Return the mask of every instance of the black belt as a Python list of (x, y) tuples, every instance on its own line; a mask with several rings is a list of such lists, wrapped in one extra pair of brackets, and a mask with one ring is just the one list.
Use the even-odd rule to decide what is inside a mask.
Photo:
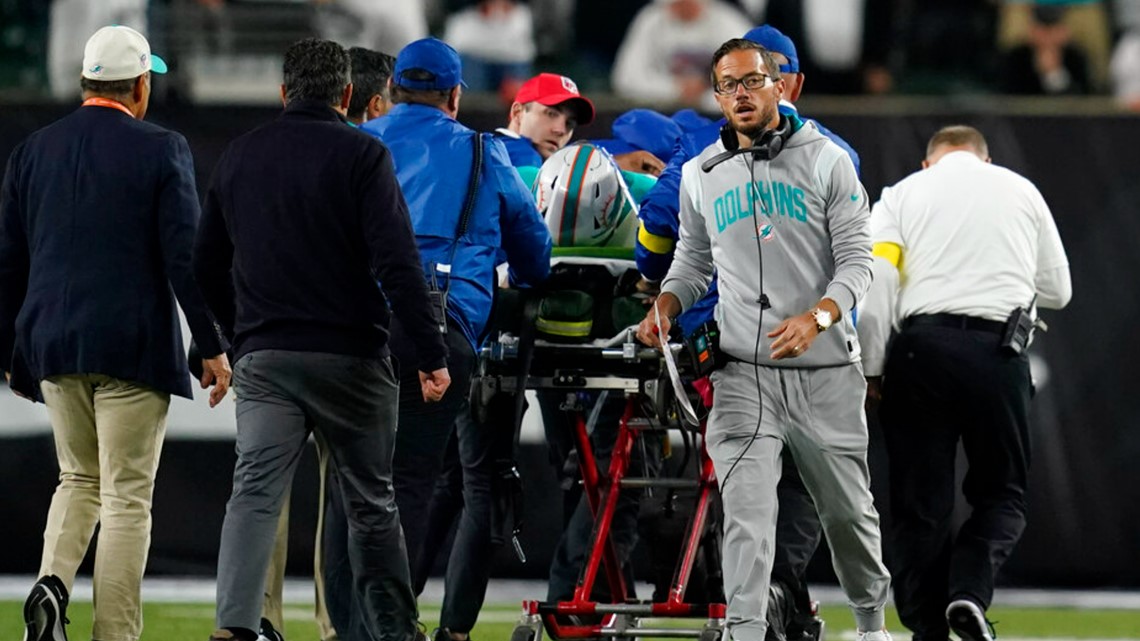
[(953, 328), (964, 330), (981, 331), (993, 333), (1000, 335), (1004, 333), (1005, 322), (996, 321), (963, 315), (944, 313), (924, 314), (909, 316), (900, 323), (903, 330), (917, 326), (929, 326)]

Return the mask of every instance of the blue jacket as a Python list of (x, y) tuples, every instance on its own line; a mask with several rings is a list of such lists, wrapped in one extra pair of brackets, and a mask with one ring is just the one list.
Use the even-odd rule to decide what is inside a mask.
[(218, 356), (225, 348), (194, 280), (191, 259), (199, 208), (191, 154), (183, 136), (111, 108), (89, 105), (32, 134), (11, 155), (0, 193), (0, 370), (12, 372), (12, 388), (38, 399), (40, 380), (56, 375), (95, 373), (142, 384), (159, 391), (190, 398), (192, 394), (175, 297), (204, 356)]
[[(510, 265), (513, 285), (536, 285), (549, 275), (552, 242), (547, 227), (537, 210), (533, 196), (512, 165), (503, 145), (490, 135), (479, 134), (484, 148), (484, 160), (478, 195), (466, 234), (460, 239), (453, 260), (451, 256), (454, 237), (465, 200), (471, 171), (473, 131), (432, 106), (400, 104), (386, 115), (366, 123), (361, 129), (381, 139), (392, 153), (398, 179), (407, 203), (427, 279), (434, 273), (441, 289), (452, 279), (448, 299), (448, 313), (474, 347), (478, 345), (488, 320), (496, 281), (495, 269), (501, 249)], [(437, 267), (450, 264), (450, 269)]]
[[(649, 280), (658, 281), (665, 277), (672, 262), (674, 247), (679, 235), (679, 203), (682, 166), (719, 138), (721, 127), (727, 122), (723, 118), (717, 122), (683, 135), (678, 141), (672, 157), (654, 187), (640, 203), (640, 226), (635, 249), (635, 255), (639, 271)], [(678, 322), (686, 335), (712, 318), (718, 294), (715, 279), (705, 297), (680, 316)], [(813, 122), (820, 132), (845, 150), (851, 158), (858, 174), (860, 168), (859, 155), (848, 143), (815, 120), (804, 119)], [(778, 110), (785, 115), (799, 115), (795, 107), (788, 103), (781, 103)]]
[(516, 167), (524, 167), (528, 166), (541, 167), (544, 161), (536, 149), (532, 140), (520, 135), (508, 135), (510, 130), (500, 129), (495, 132), (495, 139), (501, 142), (506, 150), (511, 164)]

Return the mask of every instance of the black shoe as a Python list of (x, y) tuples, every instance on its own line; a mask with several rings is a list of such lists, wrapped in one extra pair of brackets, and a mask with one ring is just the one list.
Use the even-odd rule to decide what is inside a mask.
[(259, 637), (258, 641), (284, 641), (284, 638), (281, 632), (277, 631), (272, 624), (267, 618), (262, 618), (260, 624)]
[(24, 641), (67, 641), (65, 626), (69, 621), (66, 616), (66, 611), (69, 600), (67, 589), (58, 577), (53, 575), (43, 577), (34, 585), (24, 605), (24, 616), (26, 628)]
[(803, 641), (822, 641), (825, 627), (824, 621), (817, 615), (811, 618), (803, 628), (802, 637)]
[[(440, 627), (435, 629), (432, 634), (431, 641), (452, 641), (451, 633), (449, 629)], [(472, 641), (470, 635), (468, 635), (467, 641)]]
[(946, 612), (946, 616), (949, 627), (957, 634), (962, 641), (994, 641), (996, 636), (990, 623), (985, 617), (981, 608), (975, 602), (965, 599), (961, 599), (951, 602)]
[(768, 603), (766, 617), (768, 625), (765, 641), (788, 641), (787, 629), (791, 613), (792, 605), (789, 601), (787, 593), (781, 583), (774, 582), (769, 585)]

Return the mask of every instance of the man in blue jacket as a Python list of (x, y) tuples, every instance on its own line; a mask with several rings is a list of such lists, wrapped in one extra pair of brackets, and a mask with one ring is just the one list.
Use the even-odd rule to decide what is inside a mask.
[[(402, 343), (411, 353), (402, 364), (411, 381), (405, 386), (428, 402), (440, 400), (448, 388), (447, 349), (436, 326), (406, 205), (395, 177), (391, 154), (380, 142), (350, 126), (343, 115), (351, 96), (348, 53), (336, 43), (307, 38), (290, 46), (284, 57), (283, 115), (234, 141), (221, 156), (207, 195), (193, 261), (198, 281), (219, 322), (233, 331), (237, 390), (237, 457), (232, 494), (227, 506), (218, 561), (217, 626), (211, 641), (257, 641), (265, 579), (279, 515), (309, 433), (315, 430), (329, 449), (349, 523), (349, 545), (356, 600), (362, 609), (366, 638), (388, 641), (422, 640), (393, 486), (391, 466), (397, 420), (398, 376), (388, 346)], [(398, 336), (388, 330), (393, 312), (403, 328)]]
[[(784, 470), (778, 485), (779, 505), (776, 542), (777, 546), (772, 573), (772, 593), (770, 597), (769, 635), (780, 634), (778, 627), (781, 620), (787, 624), (787, 639), (798, 639), (807, 625), (809, 634), (817, 634), (810, 624), (810, 602), (804, 577), (807, 566), (818, 546), (821, 530), (815, 506), (802, 481), (791, 456), (783, 456)], [(682, 136), (678, 142), (671, 159), (655, 186), (642, 201), (639, 215), (641, 220), (635, 251), (639, 271), (650, 281), (659, 281), (668, 273), (679, 232), (679, 197), (682, 166), (716, 140), (726, 120), (722, 120)], [(770, 25), (762, 25), (747, 32), (743, 38), (760, 44), (773, 54), (786, 85), (786, 90), (777, 110), (784, 115), (799, 115), (794, 104), (802, 90), (804, 81), (795, 45), (788, 37)], [(712, 320), (718, 297), (715, 279), (707, 295), (678, 317), (677, 323), (685, 335), (689, 335), (703, 324)], [(859, 155), (842, 139), (815, 121), (804, 119), (848, 153), (858, 173)]]
[(223, 343), (192, 277), (191, 253), (199, 212), (191, 154), (183, 136), (142, 121), (149, 105), (150, 73), (164, 73), (166, 66), (139, 32), (123, 26), (101, 28), (86, 43), (81, 80), (83, 107), (29, 137), (11, 155), (0, 194), (0, 367), (16, 393), (46, 402), (55, 438), (61, 478), (47, 516), (40, 576), (24, 608), (28, 641), (63, 641), (68, 594), (98, 523), (93, 639), (138, 640), (142, 627), (140, 588), (149, 546), (152, 496), (170, 396), (192, 397), (175, 298), (181, 306), (204, 359), (203, 387), (214, 381), (209, 403), (216, 405), (226, 393), (231, 373)]
[[(440, 629), (436, 637), (464, 639), (473, 627), (484, 598), (491, 559), (491, 484), (494, 470), (490, 434), (473, 421), (456, 419), (470, 414), (466, 398), (476, 356), (489, 317), (501, 254), (509, 264), (512, 285), (536, 285), (548, 276), (552, 241), (531, 195), (515, 170), (502, 144), (490, 136), (479, 134), (455, 121), (462, 92), (461, 65), (457, 52), (440, 40), (429, 38), (410, 43), (398, 55), (390, 87), (395, 107), (386, 115), (363, 125), (363, 130), (380, 138), (391, 149), (398, 178), (408, 205), (421, 256), (424, 277), (446, 302), (444, 323), (449, 350), (448, 365), (455, 382), (440, 404), (428, 406), (414, 393), (401, 393), (394, 482), (414, 568), (425, 535), (427, 510), (449, 436), (456, 430), (463, 473), (463, 509), (447, 571)], [(399, 338), (408, 328), (399, 322), (393, 326), (393, 349), (399, 358), (412, 358), (411, 346)]]

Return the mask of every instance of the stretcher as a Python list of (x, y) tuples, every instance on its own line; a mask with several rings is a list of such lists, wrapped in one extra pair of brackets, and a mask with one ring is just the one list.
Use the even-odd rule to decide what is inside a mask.
[[(567, 406), (575, 415), (574, 435), (583, 490), (594, 519), (591, 550), (571, 600), (558, 602), (527, 600), (510, 641), (537, 641), (544, 638), (571, 639), (697, 638), (701, 641), (713, 641), (722, 637), (725, 604), (687, 602), (686, 591), (705, 529), (715, 485), (713, 466), (704, 448), (704, 420), (693, 425), (678, 418), (677, 397), (669, 380), (663, 354), (636, 341), (633, 327), (622, 328), (610, 337), (598, 337), (572, 344), (534, 337), (538, 294), (523, 305), (522, 322), (516, 334), (501, 333), (481, 350), (479, 383), (488, 393), (533, 390), (567, 390)], [(694, 491), (696, 497), (666, 600), (657, 602), (633, 600), (610, 535), (620, 488), (661, 488)], [(630, 459), (634, 444), (641, 436), (681, 429), (686, 443), (692, 443), (698, 456), (695, 478), (631, 477)], [(589, 438), (598, 415), (574, 400), (578, 390), (623, 395), (625, 404), (608, 470), (600, 470)], [(592, 601), (593, 588), (600, 579), (609, 586), (610, 602)], [(670, 344), (670, 349), (684, 374), (688, 360), (679, 344)], [(614, 273), (633, 266), (609, 259), (600, 262)], [(686, 619), (678, 628), (649, 620)]]

